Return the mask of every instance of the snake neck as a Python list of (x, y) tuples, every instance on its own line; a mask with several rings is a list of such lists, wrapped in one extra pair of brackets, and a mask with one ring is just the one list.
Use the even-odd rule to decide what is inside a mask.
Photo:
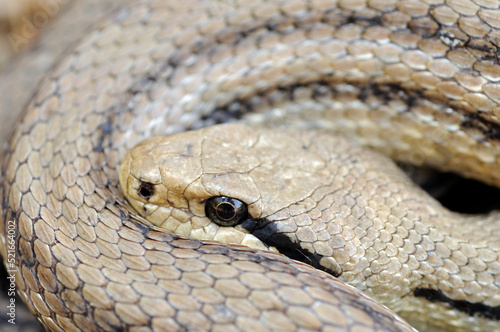
[[(499, 320), (500, 304), (497, 299), (500, 293), (500, 288), (494, 281), (500, 274), (498, 267), (498, 245), (500, 241), (498, 226), (500, 216), (498, 212), (477, 216), (464, 215), (448, 211), (426, 193), (416, 186), (391, 162), (363, 149), (353, 148), (350, 144), (320, 136), (314, 139), (332, 147), (320, 150), (325, 154), (331, 153), (330, 178), (310, 194), (302, 193), (306, 198), (283, 208), (278, 208), (276, 213), (264, 212), (273, 207), (263, 203), (260, 209), (265, 217), (247, 223), (242, 226), (268, 245), (291, 257), (319, 268), (365, 291), (390, 307), (402, 308), (398, 299), (415, 296), (446, 307), (459, 310), (467, 315), (478, 316), (488, 319)], [(315, 177), (309, 177), (308, 182), (315, 183)], [(313, 143), (307, 150), (315, 151)], [(423, 301), (417, 305), (430, 306)], [(286, 192), (282, 192), (283, 197), (290, 197)]]

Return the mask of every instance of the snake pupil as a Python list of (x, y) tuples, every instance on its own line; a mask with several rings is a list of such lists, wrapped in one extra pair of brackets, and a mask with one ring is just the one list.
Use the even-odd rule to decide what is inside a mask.
[(247, 218), (247, 208), (246, 204), (236, 199), (222, 196), (216, 196), (218, 197), (213, 197), (207, 200), (205, 207), (205, 210), (207, 217), (217, 224), (221, 226), (234, 226), (240, 223)]
[(222, 202), (217, 206), (216, 210), (217, 216), (221, 219), (226, 220), (230, 220), (235, 216), (236, 212), (236, 208), (235, 206), (231, 204), (226, 202)]

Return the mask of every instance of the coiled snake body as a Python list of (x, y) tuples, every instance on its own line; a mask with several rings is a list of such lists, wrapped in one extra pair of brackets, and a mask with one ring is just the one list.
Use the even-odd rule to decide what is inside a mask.
[[(121, 10), (113, 19), (92, 31), (48, 73), (11, 137), (2, 161), (2, 255), (7, 262), (11, 254), (19, 293), (45, 327), (52, 331), (145, 330), (411, 330), (405, 322), (382, 306), (324, 272), (276, 254), (240, 246), (208, 242), (177, 236), (148, 224), (128, 206), (118, 186), (118, 167), (128, 149), (147, 137), (175, 133), (223, 122), (237, 121), (260, 127), (331, 130), (400, 160), (429, 165), (500, 186), (498, 169), (500, 128), (498, 116), (500, 96), (498, 52), (500, 19), (497, 1), (308, 1), (216, 2), (195, 0), (187, 1), (143, 1)], [(381, 284), (382, 294), (371, 293), (421, 329), (499, 330), (500, 282), (499, 231), (497, 214), (465, 220), (433, 203), (406, 198), (399, 185), (388, 184), (375, 200), (382, 212), (368, 213), (370, 204), (338, 190), (344, 200), (319, 211), (348, 215), (347, 224), (339, 226), (336, 253), (323, 269), (365, 289)], [(296, 222), (315, 219), (318, 202), (328, 195), (322, 191), (280, 207), (282, 216), (292, 211)], [(168, 212), (178, 223), (190, 219), (188, 207)], [(393, 284), (404, 306), (388, 295)], [(431, 211), (436, 226), (423, 219)], [(170, 202), (182, 200), (171, 193)]]

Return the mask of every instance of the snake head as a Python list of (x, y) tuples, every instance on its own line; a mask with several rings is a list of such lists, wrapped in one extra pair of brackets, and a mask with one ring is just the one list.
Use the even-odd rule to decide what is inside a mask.
[[(346, 148), (341, 141), (333, 141), (324, 148), (324, 135), (311, 132), (299, 135), (291, 131), (272, 131), (235, 124), (226, 124), (190, 132), (182, 133), (163, 138), (153, 138), (145, 141), (133, 148), (123, 161), (120, 172), (120, 182), (125, 195), (134, 208), (152, 223), (175, 233), (194, 237), (248, 245), (257, 248), (263, 248), (280, 251), (288, 256), (329, 271), (340, 271), (333, 258), (325, 258), (311, 248), (305, 248), (295, 233), (300, 225), (302, 218), (308, 214), (317, 192), (322, 193), (325, 187), (332, 189), (333, 178), (345, 174), (349, 163), (356, 163), (345, 152)], [(327, 164), (332, 157), (332, 150), (340, 151), (336, 156), (343, 165), (331, 167)], [(328, 215), (328, 222), (335, 218)]]
[[(207, 203), (213, 202), (214, 198), (225, 197), (242, 203), (247, 211), (245, 219), (256, 221), (267, 219), (272, 215), (282, 215), (293, 202), (301, 201), (311, 196), (315, 190), (331, 181), (331, 174), (325, 170), (326, 162), (319, 151), (312, 152), (307, 150), (314, 140), (312, 136), (306, 139), (297, 137), (293, 132), (275, 132), (267, 130), (256, 130), (247, 126), (235, 124), (226, 124), (191, 132), (182, 133), (163, 138), (153, 138), (140, 143), (129, 152), (122, 163), (120, 171), (120, 183), (124, 194), (135, 209), (154, 224), (185, 235), (200, 236), (205, 239), (218, 239), (222, 233), (231, 233), (231, 237), (241, 243), (241, 239), (248, 238), (249, 231), (240, 225), (220, 231), (221, 225), (215, 225), (207, 215)], [(248, 225), (245, 220), (241, 220), (240, 224)], [(219, 207), (231, 207), (225, 203)], [(294, 221), (290, 217), (288, 222)], [(225, 235), (224, 239), (231, 238)]]

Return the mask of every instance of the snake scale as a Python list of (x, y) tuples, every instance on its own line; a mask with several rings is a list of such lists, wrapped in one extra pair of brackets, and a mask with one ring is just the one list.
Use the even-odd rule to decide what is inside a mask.
[[(329, 1), (325, 0), (219, 1), (188, 0), (184, 1), (141, 1), (125, 7), (89, 32), (46, 75), (13, 132), (3, 155), (1, 172), (2, 232), (0, 249), (8, 268), (16, 270), (17, 292), (48, 331), (322, 330), (327, 331), (411, 331), (411, 327), (394, 313), (345, 283), (354, 283), (422, 330), (500, 331), (500, 230), (496, 213), (465, 220), (436, 203), (408, 197), (399, 184), (409, 184), (395, 168), (382, 161), (397, 182), (354, 190), (377, 191), (378, 212), (345, 188), (358, 182), (341, 170), (334, 174), (345, 176), (338, 184), (338, 202), (317, 210), (327, 193), (318, 189), (308, 197), (279, 206), (279, 215), (293, 215), (292, 221), (303, 226), (320, 215), (347, 215), (348, 224), (339, 226), (335, 259), (311, 266), (268, 251), (175, 235), (146, 222), (126, 201), (120, 189), (118, 169), (128, 150), (145, 138), (182, 132), (225, 122), (240, 122), (255, 127), (270, 127), (277, 136), (278, 129), (335, 131), (357, 144), (373, 148), (397, 160), (427, 165), (500, 186), (499, 163), (500, 111), (500, 68), (499, 64), (500, 20), (497, 0)], [(359, 157), (344, 156), (347, 170), (380, 158), (352, 147)], [(167, 213), (180, 224), (192, 213), (200, 218), (204, 210), (184, 207)], [(317, 140), (334, 142), (333, 146), (349, 154), (343, 141), (307, 137), (302, 139), (305, 151)], [(288, 138), (279, 135), (269, 149)], [(182, 196), (167, 196), (169, 202), (182, 201)], [(399, 293), (400, 303), (390, 293)], [(430, 213), (432, 221), (421, 219)], [(181, 234), (190, 234), (183, 225)]]

